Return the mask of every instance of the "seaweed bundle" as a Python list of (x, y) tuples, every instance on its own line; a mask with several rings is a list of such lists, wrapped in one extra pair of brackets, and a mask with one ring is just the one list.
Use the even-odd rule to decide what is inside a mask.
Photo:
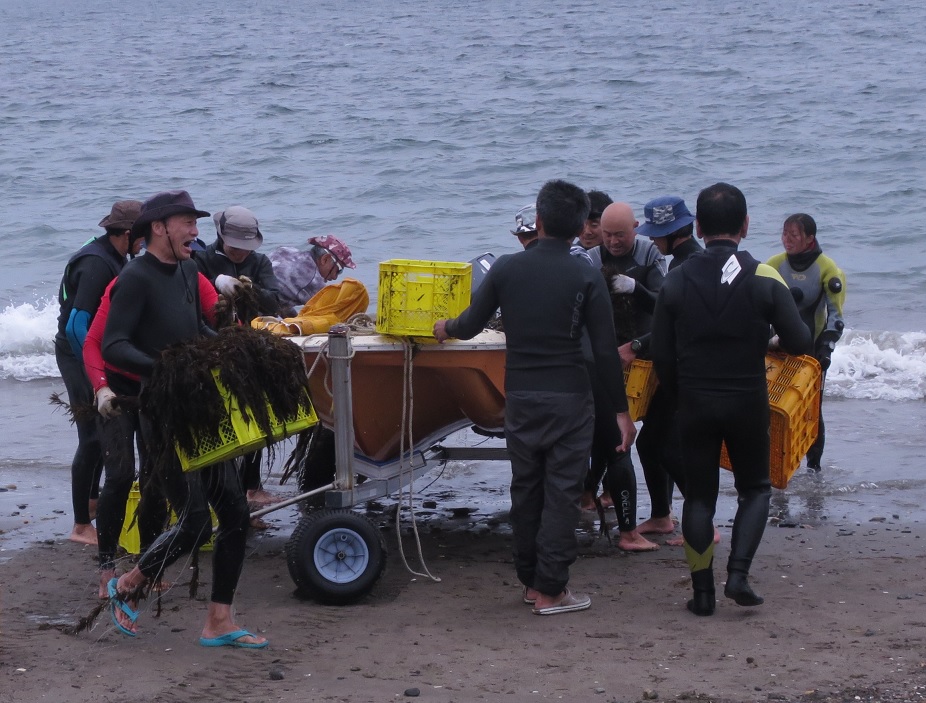
[(157, 437), (155, 462), (161, 467), (176, 443), (188, 456), (194, 456), (202, 442), (221, 442), (220, 427), (227, 416), (226, 402), (216, 384), (214, 370), (228, 394), (236, 398), (245, 418), (250, 415), (271, 444), (273, 421), (291, 421), (311, 407), (308, 391), (308, 381), (301, 351), (291, 342), (248, 327), (235, 326), (221, 330), (217, 336), (174, 345), (163, 351), (141, 396), (141, 409), (149, 417)]

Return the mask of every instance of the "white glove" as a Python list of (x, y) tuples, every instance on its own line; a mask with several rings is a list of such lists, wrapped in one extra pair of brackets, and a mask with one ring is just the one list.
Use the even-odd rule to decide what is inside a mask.
[(242, 284), (238, 279), (221, 273), (215, 280), (215, 287), (219, 293), (229, 296), (234, 296), (237, 290)]
[(108, 386), (104, 386), (95, 393), (96, 407), (100, 415), (106, 419), (111, 419), (121, 414), (121, 410), (114, 405), (113, 401), (117, 396)]
[(636, 282), (634, 278), (621, 274), (611, 277), (611, 289), (614, 294), (629, 294), (633, 292), (635, 288)]

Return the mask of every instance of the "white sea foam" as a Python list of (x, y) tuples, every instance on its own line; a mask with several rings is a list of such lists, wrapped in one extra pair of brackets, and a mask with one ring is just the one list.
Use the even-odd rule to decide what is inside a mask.
[(859, 399), (908, 400), (921, 400), (926, 398), (926, 332), (876, 332), (847, 330), (832, 355), (832, 364), (827, 375), (825, 394), (830, 396)]
[(33, 302), (7, 306), (0, 314), (0, 379), (10, 379), (22, 381), (59, 377), (54, 351), (54, 338), (57, 327), (58, 306), (56, 301), (49, 299)]
[[(825, 395), (834, 397), (906, 401), (926, 399), (926, 332), (876, 332), (847, 329), (834, 351), (826, 382)], [(34, 304), (26, 303), (6, 307), (0, 314), (0, 379), (26, 381), (60, 377), (54, 355), (54, 339), (57, 323), (58, 305), (54, 299), (45, 299)]]

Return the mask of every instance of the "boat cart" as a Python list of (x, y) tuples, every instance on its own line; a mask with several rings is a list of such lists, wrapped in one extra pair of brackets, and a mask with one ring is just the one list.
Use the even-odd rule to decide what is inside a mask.
[[(352, 367), (357, 358), (349, 327), (337, 324), (328, 332), (326, 344), (320, 344), (318, 337), (293, 339), (306, 350), (311, 343), (330, 368), (330, 391), (332, 415), (326, 416), (318, 393), (312, 393), (316, 411), (333, 428), (335, 452), (335, 476), (332, 482), (252, 513), (252, 517), (258, 517), (324, 493), (325, 509), (309, 512), (301, 518), (286, 546), (288, 568), (300, 594), (331, 604), (346, 604), (357, 600), (371, 591), (385, 569), (387, 553), (384, 537), (378, 527), (368, 518), (351, 510), (353, 506), (400, 491), (441, 463), (451, 460), (508, 460), (505, 447), (447, 447), (440, 443), (451, 434), (474, 424), (471, 418), (461, 417), (433, 429), (415, 441), (415, 445), (405, 458), (379, 462), (356, 449)], [(498, 366), (500, 405), (503, 411), (503, 393), (499, 381), (503, 378), (504, 342), (503, 337), (491, 347), (500, 354), (492, 362)], [(379, 345), (389, 351), (401, 351), (409, 342), (393, 339)], [(439, 355), (444, 348), (429, 344), (428, 354)], [(464, 344), (456, 346), (457, 351), (473, 348)], [(358, 483), (358, 475), (367, 479)]]

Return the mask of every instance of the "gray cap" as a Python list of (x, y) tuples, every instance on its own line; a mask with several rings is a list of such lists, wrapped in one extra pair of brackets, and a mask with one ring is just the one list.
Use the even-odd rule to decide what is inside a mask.
[(239, 249), (253, 251), (257, 249), (262, 245), (263, 237), (259, 229), (257, 218), (251, 210), (241, 206), (231, 206), (222, 211), (215, 213), (213, 217), (218, 235), (228, 246)]

